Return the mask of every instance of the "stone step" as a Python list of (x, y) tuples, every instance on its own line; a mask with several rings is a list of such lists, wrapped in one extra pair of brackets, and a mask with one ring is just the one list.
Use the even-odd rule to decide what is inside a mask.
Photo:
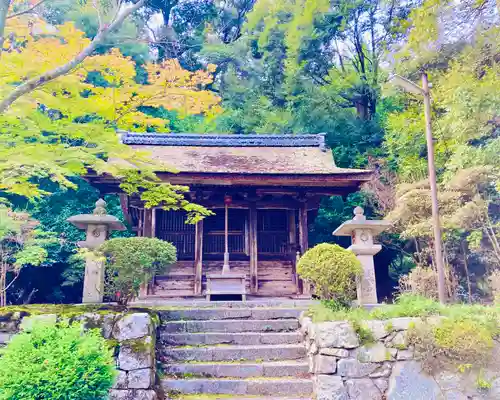
[(302, 360), (296, 361), (281, 361), (273, 362), (251, 363), (234, 362), (228, 363), (195, 363), (171, 364), (163, 366), (163, 370), (166, 375), (173, 375), (181, 378), (184, 376), (194, 376), (220, 378), (225, 378), (229, 377), (234, 378), (269, 377), (288, 377), (309, 378), (309, 365), (307, 361)]
[(258, 332), (230, 333), (220, 333), (216, 332), (210, 333), (170, 333), (160, 330), (158, 339), (161, 344), (166, 346), (199, 345), (229, 344), (240, 345), (278, 344), (295, 344), (300, 343), (304, 340), (302, 334), (298, 332), (272, 332), (274, 333)]
[(280, 298), (272, 299), (261, 299), (249, 300), (245, 302), (239, 301), (210, 301), (210, 302), (203, 300), (179, 300), (157, 299), (149, 298), (151, 299), (140, 300), (129, 303), (130, 307), (148, 307), (152, 306), (161, 309), (168, 309), (169, 307), (173, 309), (212, 308), (265, 308), (276, 307), (308, 309), (310, 305), (317, 304), (317, 301), (308, 299), (284, 299)]
[(196, 320), (180, 321), (174, 321), (164, 322), (159, 330), (170, 333), (195, 332), (224, 332), (228, 333), (249, 332), (283, 332), (296, 331), (299, 327), (298, 320), (294, 319), (276, 320), (232, 320), (214, 320), (200, 321)]
[(293, 344), (289, 345), (270, 345), (248, 346), (235, 346), (231, 345), (225, 346), (191, 347), (164, 348), (157, 350), (157, 355), (162, 363), (168, 364), (174, 361), (197, 361), (195, 362), (211, 361), (255, 360), (269, 361), (276, 360), (290, 360), (304, 358), (306, 354), (305, 346), (300, 344)]
[(303, 311), (303, 309), (295, 308), (219, 308), (213, 309), (199, 308), (191, 309), (162, 310), (158, 311), (161, 321), (194, 320), (229, 320), (242, 319), (263, 320), (286, 319), (297, 319)]
[(313, 385), (312, 380), (308, 379), (210, 379), (161, 379), (161, 386), (165, 392), (174, 392), (197, 394), (222, 394), (243, 395), (250, 396), (254, 395), (269, 396), (311, 396), (313, 389)]
[(183, 394), (177, 395), (175, 397), (176, 400), (314, 400), (309, 397), (278, 397), (262, 396), (240, 397), (241, 396), (236, 397), (230, 396), (229, 398), (227, 394), (210, 394), (205, 396), (198, 394)]
[(205, 396), (201, 396), (198, 394), (192, 395), (186, 394), (184, 395), (176, 395), (175, 398), (177, 400), (314, 400), (309, 397), (292, 397), (294, 398), (286, 397), (253, 396), (251, 397), (229, 397), (223, 394), (221, 395), (213, 394)]

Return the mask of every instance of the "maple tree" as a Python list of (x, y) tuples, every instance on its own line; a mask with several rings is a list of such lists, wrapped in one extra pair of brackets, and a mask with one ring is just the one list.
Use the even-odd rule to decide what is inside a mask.
[[(134, 61), (113, 48), (110, 52), (87, 57), (69, 72), (36, 88), (22, 96), (0, 115), (0, 191), (35, 199), (47, 193), (39, 187), (42, 180), (47, 179), (67, 187), (76, 186), (68, 177), (85, 175), (90, 169), (99, 174), (110, 174), (122, 180), (122, 188), (129, 194), (139, 190), (148, 200), (148, 206), (167, 203), (169, 207), (185, 209), (194, 220), (207, 213), (205, 209), (188, 203), (182, 196), (189, 188), (160, 182), (153, 172), (160, 170), (173, 170), (174, 166), (152, 164), (147, 155), (120, 144), (116, 129), (140, 131), (168, 131), (167, 120), (149, 116), (144, 107), (162, 107), (169, 110), (177, 110), (181, 115), (200, 114), (210, 117), (220, 113), (219, 99), (216, 95), (201, 88), (212, 82), (213, 65), (208, 65), (207, 69), (193, 72), (183, 70), (176, 60), (166, 60), (159, 64), (149, 63), (144, 66), (148, 77), (148, 84), (138, 84), (135, 79), (136, 73)], [(6, 30), (7, 34), (0, 66), (0, 97), (5, 98), (19, 82), (27, 82), (62, 65), (93, 43), (70, 22), (54, 27), (37, 16), (21, 15), (7, 20)], [(98, 77), (97, 81), (89, 79), (90, 73)], [(108, 162), (112, 159), (124, 162)]]
[[(93, 39), (79, 50), (63, 63), (57, 65), (52, 68), (23, 81), (19, 84), (5, 96), (3, 96), (0, 102), (0, 112), (4, 112), (14, 102), (24, 95), (49, 82), (61, 76), (70, 72), (94, 52), (103, 41), (114, 31), (121, 26), (124, 20), (140, 8), (145, 4), (145, 0), (139, 0), (130, 6), (126, 6), (127, 1), (119, 0), (99, 1), (93, 0), (92, 3), (98, 14), (99, 26), (99, 30)], [(0, 0), (0, 45), (1, 43), (0, 53), (4, 52), (4, 45), (8, 37), (16, 37), (15, 32), (8, 32), (8, 23), (9, 19), (16, 19), (20, 16), (24, 16), (33, 14), (36, 19), (37, 15), (34, 10), (46, 0), (42, 0), (30, 5), (31, 1), (19, 0)], [(9, 13), (10, 8), (20, 8), (24, 7), (25, 10)], [(32, 27), (33, 21), (29, 23), (30, 33), (33, 33)]]
[[(47, 249), (50, 246), (58, 243), (57, 239), (51, 232), (44, 232), (37, 229), (38, 222), (30, 218), (29, 214), (20, 212), (15, 212), (2, 205), (0, 208), (0, 307), (7, 305), (7, 298), (6, 293), (19, 276), (22, 268), (26, 265), (39, 266), (43, 264), (47, 259), (48, 254)], [(7, 272), (12, 272), (14, 276), (7, 284)]]

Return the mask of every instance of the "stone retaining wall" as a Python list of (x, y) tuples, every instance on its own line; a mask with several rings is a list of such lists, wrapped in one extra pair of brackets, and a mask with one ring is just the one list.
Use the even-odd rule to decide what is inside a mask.
[(156, 383), (155, 358), (156, 324), (154, 315), (144, 312), (131, 312), (127, 313), (119, 312), (105, 311), (83, 313), (72, 317), (59, 316), (55, 314), (43, 314), (30, 316), (24, 311), (4, 314), (0, 316), (0, 346), (6, 345), (13, 335), (22, 330), (29, 330), (31, 326), (39, 320), (52, 321), (63, 319), (69, 319), (73, 321), (81, 321), (86, 328), (100, 328), (103, 336), (115, 345), (115, 352), (118, 374), (114, 387), (110, 392), (109, 400), (157, 400), (158, 396), (155, 389)]
[[(438, 371), (433, 377), (425, 373), (412, 347), (408, 343), (408, 329), (416, 324), (433, 322), (414, 318), (396, 318), (384, 321), (366, 321), (361, 325), (372, 333), (373, 342), (369, 344), (362, 344), (357, 334), (350, 323), (346, 321), (337, 321), (314, 324), (309, 317), (303, 315), (300, 320), (302, 332), (305, 336), (309, 360), (310, 371), (314, 376), (316, 400), (397, 400), (459, 400), (500, 399), (500, 344), (496, 344), (489, 368), (478, 371), (471, 370), (465, 373), (459, 373), (456, 368), (446, 371)], [(488, 389), (478, 389), (477, 384), (478, 373), (492, 386)]]

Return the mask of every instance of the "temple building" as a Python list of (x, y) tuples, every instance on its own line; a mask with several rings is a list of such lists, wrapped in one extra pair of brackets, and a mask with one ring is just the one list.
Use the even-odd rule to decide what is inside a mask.
[[(339, 168), (335, 165), (331, 150), (326, 148), (324, 135), (237, 135), (132, 133), (126, 132), (121, 135), (123, 143), (151, 154), (152, 159), (171, 165), (177, 173), (158, 172), (158, 176), (169, 183), (189, 186), (188, 200), (212, 210), (214, 214), (195, 224), (187, 224), (185, 211), (165, 211), (160, 207), (147, 210), (139, 198), (121, 195), (122, 208), (127, 219), (139, 236), (156, 237), (173, 243), (177, 249), (178, 262), (163, 275), (155, 276), (140, 296), (150, 298), (176, 298), (231, 293), (255, 296), (278, 297), (308, 297), (308, 287), (301, 282), (296, 272), (296, 257), (308, 250), (308, 226), (319, 207), (322, 196), (345, 195), (358, 190), (359, 186), (370, 178), (370, 171)], [(96, 180), (93, 185), (104, 184)]]

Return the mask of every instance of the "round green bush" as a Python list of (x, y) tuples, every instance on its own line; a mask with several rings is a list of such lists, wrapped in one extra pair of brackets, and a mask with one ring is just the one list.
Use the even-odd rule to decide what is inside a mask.
[(84, 331), (81, 324), (66, 325), (57, 325), (53, 323), (36, 323), (29, 332), (23, 332), (14, 336), (6, 347), (2, 350), (0, 360), (0, 400), (93, 400), (106, 399), (115, 377), (115, 363), (112, 352), (98, 330)]
[(120, 304), (126, 304), (129, 300), (138, 295), (141, 284), (145, 283), (153, 276), (158, 273), (165, 272), (169, 266), (176, 261), (176, 248), (170, 243), (156, 238), (140, 237), (132, 237), (130, 238), (117, 238), (104, 242), (99, 249), (107, 258), (106, 269), (106, 279), (105, 292), (109, 296), (117, 299)]
[(313, 284), (316, 295), (325, 300), (336, 300), (347, 303), (356, 298), (356, 277), (362, 275), (362, 267), (360, 262), (352, 252), (334, 244), (323, 243), (316, 246), (307, 251), (300, 259), (297, 266), (297, 273), (304, 279)]

